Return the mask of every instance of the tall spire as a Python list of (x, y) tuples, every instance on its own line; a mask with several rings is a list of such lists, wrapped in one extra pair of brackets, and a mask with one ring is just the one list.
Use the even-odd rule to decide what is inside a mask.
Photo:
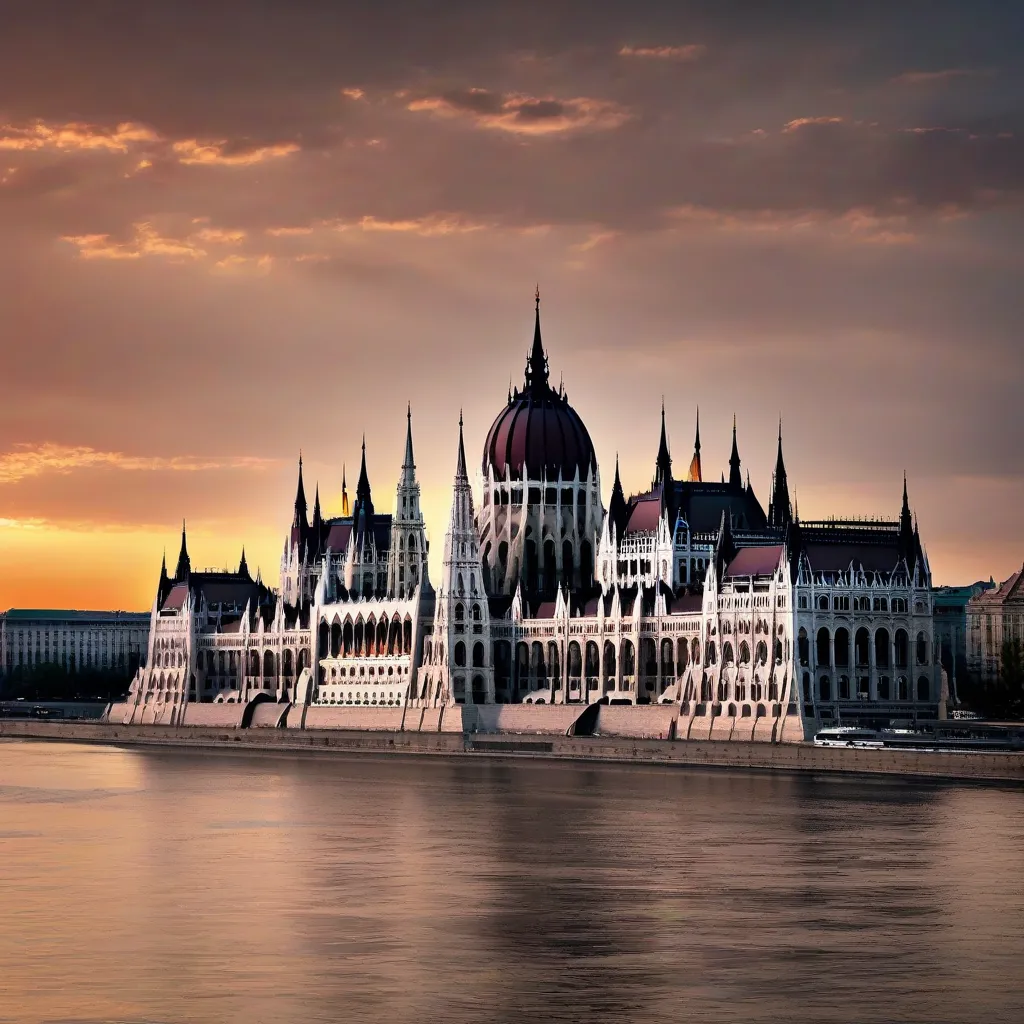
[(411, 402), (407, 406), (407, 425), (405, 451), (401, 474), (396, 488), (395, 513), (392, 518), (391, 539), (387, 557), (387, 594), (392, 597), (406, 597), (411, 595), (420, 584), (429, 587), (426, 540), (420, 504), (420, 488), (416, 478), (411, 419)]
[(627, 504), (625, 500), (619, 472), (619, 460), (618, 453), (616, 453), (616, 464), (615, 477), (609, 504), (608, 514), (611, 521), (615, 526), (618, 534), (620, 535), (624, 526), (628, 512)]
[(788, 479), (783, 457), (782, 444), (782, 422), (780, 416), (779, 425), (777, 459), (774, 474), (773, 494), (769, 510), (769, 524), (773, 529), (784, 530), (792, 521), (793, 517), (788, 484)]
[(176, 567), (175, 578), (176, 581), (183, 581), (189, 576), (191, 569), (190, 560), (187, 549), (185, 520), (183, 519), (182, 524), (181, 545)]
[(459, 429), (459, 442), (456, 475), (456, 485), (464, 481), (468, 481), (464, 443), (463, 428), (463, 414), (460, 408)]
[(360, 474), (357, 482), (356, 499), (353, 511), (357, 532), (367, 528), (371, 525), (374, 512), (370, 487), (366, 467), (366, 447), (364, 434), (362, 445), (362, 450)]
[(347, 518), (351, 516), (351, 508), (349, 498), (347, 491), (346, 476), (346, 468), (343, 463), (342, 497), (342, 517)]
[(740, 470), (740, 458), (738, 453), (736, 416), (734, 412), (734, 418), (732, 436), (732, 449), (729, 462), (730, 466), (730, 472), (729, 483), (731, 488), (738, 490), (742, 488), (742, 476)]
[(403, 466), (403, 470), (410, 471), (415, 469), (411, 423), (411, 401), (407, 405), (407, 433)]
[(299, 458), (297, 491), (294, 506), (293, 527), (297, 527), (303, 530), (307, 527), (307, 504), (304, 491), (303, 478), (303, 462), (300, 450)]
[(312, 525), (315, 530), (321, 529), (323, 524), (319, 494), (318, 482), (316, 486), (313, 518)]
[(540, 298), (538, 285), (535, 295), (535, 328), (532, 349), (528, 359), (525, 377), (526, 389), (536, 394), (542, 393), (548, 389), (549, 374), (547, 358), (542, 344), (539, 311)]
[(902, 503), (900, 518), (900, 539), (909, 565), (912, 559), (914, 527), (909, 504), (906, 473), (904, 471), (904, 479)]
[(246, 558), (244, 546), (243, 544), (239, 566), (237, 572), (239, 576), (249, 578), (249, 571)]
[(696, 419), (696, 429), (694, 447), (694, 453), (689, 467), (687, 479), (691, 482), (702, 482), (701, 451), (701, 447), (699, 429), (699, 407), (698, 405)]
[(656, 469), (654, 481), (655, 486), (660, 485), (666, 488), (672, 483), (671, 459), (668, 446), (666, 427), (664, 397), (661, 408), (661, 429), (658, 454), (656, 461)]

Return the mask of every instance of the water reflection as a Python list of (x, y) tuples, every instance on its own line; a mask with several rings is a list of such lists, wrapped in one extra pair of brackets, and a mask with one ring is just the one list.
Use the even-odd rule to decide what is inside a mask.
[(500, 1022), (589, 1020), (988, 1021), (1024, 1019), (1018, 966), (1024, 953), (1024, 794), (1014, 790), (910, 784), (902, 782), (560, 764), (389, 758), (300, 758), (5, 743), (0, 744), (0, 859), (2, 1018), (31, 1020)]

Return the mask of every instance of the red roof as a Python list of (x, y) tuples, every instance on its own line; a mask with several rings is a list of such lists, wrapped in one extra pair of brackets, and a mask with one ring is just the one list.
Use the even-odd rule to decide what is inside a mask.
[(661, 515), (661, 497), (660, 490), (651, 494), (632, 499), (627, 522), (624, 533), (657, 532)]
[(782, 545), (771, 545), (741, 548), (727, 567), (724, 576), (729, 577), (764, 576), (773, 575), (778, 568), (784, 550)]

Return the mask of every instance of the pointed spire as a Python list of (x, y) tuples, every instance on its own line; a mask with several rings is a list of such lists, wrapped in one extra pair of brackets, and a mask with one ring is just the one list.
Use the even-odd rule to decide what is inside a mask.
[(700, 457), (701, 447), (699, 429), (699, 406), (697, 407), (696, 428), (694, 447), (694, 453), (689, 468), (687, 476), (688, 481), (693, 482), (701, 482), (702, 478), (701, 455)]
[(347, 518), (351, 517), (351, 508), (349, 498), (347, 491), (346, 474), (346, 468), (343, 462), (342, 498), (342, 509), (341, 513), (343, 518)]
[(729, 462), (730, 466), (730, 472), (729, 483), (731, 487), (737, 490), (742, 488), (742, 478), (740, 468), (740, 458), (738, 453), (736, 416), (734, 412), (734, 418), (732, 434), (732, 448)]
[(900, 542), (910, 567), (913, 557), (913, 522), (909, 504), (906, 472), (904, 472), (904, 481), (902, 503), (900, 518)]
[(371, 491), (366, 468), (366, 446), (364, 434), (362, 442), (362, 449), (360, 475), (357, 484), (356, 499), (353, 511), (356, 530), (361, 531), (370, 527), (374, 513), (374, 507), (372, 501)]
[(661, 410), (661, 429), (654, 482), (655, 486), (662, 485), (665, 490), (672, 484), (671, 459), (667, 439), (664, 398), (663, 396)]
[(773, 494), (769, 510), (769, 526), (775, 529), (782, 530), (792, 521), (793, 517), (788, 484), (788, 479), (783, 457), (782, 444), (782, 422), (780, 416), (779, 425), (777, 459), (774, 474)]
[(187, 549), (185, 520), (183, 519), (182, 524), (181, 545), (176, 568), (175, 577), (175, 581), (181, 581), (187, 579), (191, 571), (190, 560)]
[(539, 311), (540, 298), (538, 285), (535, 295), (535, 328), (532, 349), (528, 359), (525, 378), (526, 388), (536, 394), (544, 393), (548, 388), (549, 375), (547, 358), (542, 344)]
[(608, 511), (609, 518), (616, 528), (618, 534), (621, 535), (628, 513), (628, 507), (625, 500), (619, 472), (619, 460), (618, 453), (616, 453), (616, 471)]
[(243, 544), (238, 571), (238, 575), (249, 579), (249, 571), (246, 558), (244, 545)]
[(323, 524), (319, 494), (318, 482), (316, 486), (313, 519), (313, 523), (312, 524), (315, 529), (320, 529)]
[(413, 443), (411, 423), (411, 401), (407, 406), (407, 433), (403, 466), (403, 470), (410, 471), (414, 470), (415, 466), (413, 450)]
[(301, 451), (299, 457), (297, 490), (294, 507), (293, 526), (303, 530), (307, 527), (307, 504), (304, 491), (303, 476), (303, 461)]
[(456, 483), (469, 480), (466, 467), (466, 460), (464, 444), (463, 427), (463, 414), (460, 408), (459, 429), (459, 440), (458, 457), (456, 473)]

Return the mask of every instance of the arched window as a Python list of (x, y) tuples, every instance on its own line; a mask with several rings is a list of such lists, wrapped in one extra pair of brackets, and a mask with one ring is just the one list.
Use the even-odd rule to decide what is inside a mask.
[(463, 623), (465, 616), (465, 610), (462, 603), (456, 603), (454, 610), (454, 621), (457, 623)]
[(473, 667), (478, 668), (485, 667), (485, 649), (483, 643), (479, 642), (475, 642), (473, 650)]
[(875, 632), (875, 663), (877, 668), (890, 668), (890, 635), (887, 629), (881, 628)]
[(707, 643), (705, 652), (706, 658), (706, 664), (710, 666), (716, 664), (717, 659), (716, 646), (713, 640)]
[(831, 701), (831, 685), (829, 677), (822, 675), (819, 681), (819, 689), (820, 699), (823, 701)]
[(585, 674), (589, 677), (597, 677), (600, 673), (600, 660), (598, 646), (595, 641), (588, 641), (586, 645), (586, 667)]
[(855, 665), (859, 668), (865, 668), (869, 666), (869, 661), (870, 639), (868, 630), (863, 626), (857, 630), (855, 637)]
[(614, 644), (610, 641), (606, 641), (604, 648), (604, 673), (606, 677), (614, 677), (616, 674), (616, 652)]
[(812, 701), (811, 688), (811, 680), (809, 672), (804, 672), (802, 676), (803, 699), (808, 702)]
[(623, 676), (633, 676), (636, 672), (635, 648), (631, 640), (623, 640), (621, 649), (622, 669)]
[(823, 595), (818, 598), (818, 606), (819, 610), (825, 611), (829, 610), (829, 599), (827, 596)]
[(899, 628), (895, 633), (894, 637), (895, 667), (899, 669), (906, 669), (908, 666), (908, 650), (909, 644), (907, 631)]
[(816, 645), (817, 664), (820, 666), (826, 666), (830, 665), (831, 644), (831, 639), (827, 628), (823, 627), (818, 630)]
[(917, 685), (917, 701), (926, 701), (930, 700), (930, 687), (928, 678), (922, 675), (918, 678)]
[(726, 641), (723, 646), (723, 656), (722, 661), (724, 667), (732, 664), (734, 660), (734, 654), (731, 642)]
[(569, 678), (579, 678), (582, 674), (582, 655), (579, 643), (575, 641), (570, 641), (568, 648), (568, 670)]
[(834, 640), (834, 648), (835, 656), (834, 665), (838, 667), (848, 667), (849, 663), (849, 648), (850, 644), (849, 633), (846, 628), (841, 627), (836, 630)]
[[(919, 632), (917, 636), (916, 647), (916, 661), (919, 666), (928, 664), (928, 645), (927, 638), (924, 632)], [(927, 697), (921, 698), (918, 699), (928, 699)]]
[(466, 649), (464, 641), (458, 641), (455, 646), (453, 655), (454, 663), (457, 667), (465, 667), (466, 663)]

